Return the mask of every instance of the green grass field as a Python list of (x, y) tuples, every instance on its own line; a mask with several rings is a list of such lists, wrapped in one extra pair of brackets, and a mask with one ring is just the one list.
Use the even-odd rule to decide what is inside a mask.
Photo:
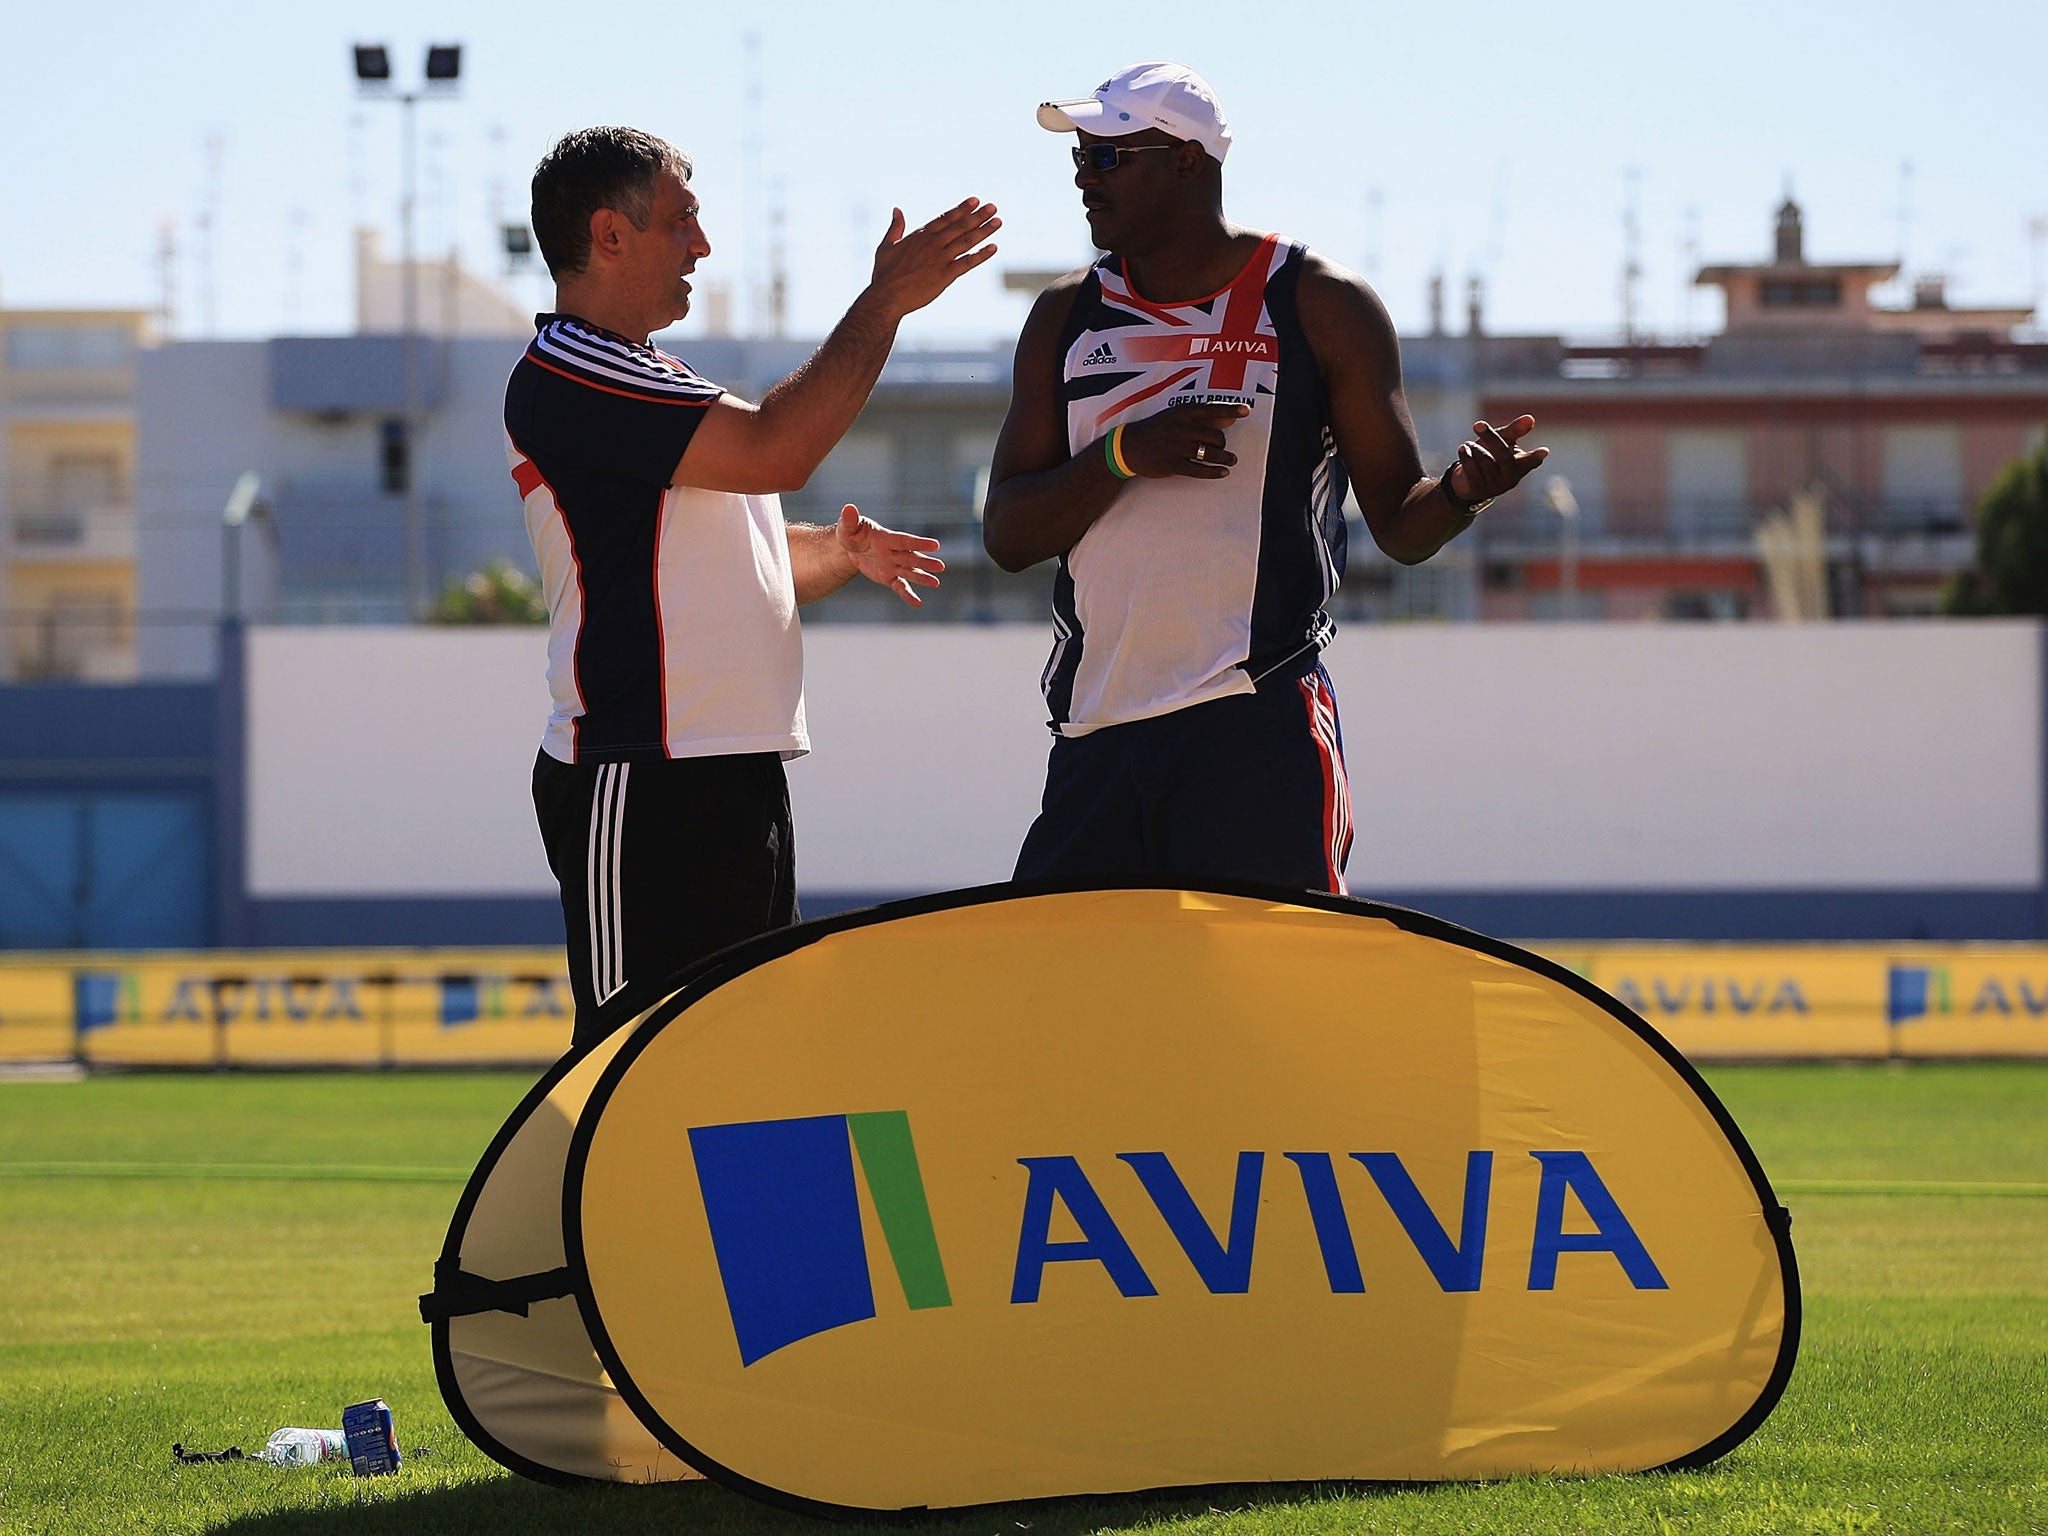
[[(470, 1447), (443, 1411), (415, 1307), (463, 1177), (527, 1082), (511, 1075), (111, 1076), (70, 1084), (0, 1083), (0, 1530), (23, 1533), (228, 1531), (250, 1536), (380, 1533), (779, 1531), (823, 1529), (705, 1484), (560, 1492), (520, 1481)], [(1128, 1498), (998, 1510), (917, 1525), (918, 1531), (991, 1533), (1162, 1530), (1217, 1532), (2048, 1532), (2048, 1067), (1924, 1065), (1912, 1068), (1792, 1066), (1718, 1069), (1710, 1074), (1792, 1207), (1807, 1302), (1805, 1343), (1791, 1389), (1764, 1429), (1722, 1463), (1696, 1474), (1365, 1491), (1248, 1489), (1201, 1498)], [(343, 1403), (381, 1394), (394, 1406), (403, 1445), (432, 1449), (395, 1478), (357, 1481), (338, 1467), (282, 1470), (260, 1464), (176, 1466), (170, 1445), (256, 1448), (278, 1424), (333, 1426)]]

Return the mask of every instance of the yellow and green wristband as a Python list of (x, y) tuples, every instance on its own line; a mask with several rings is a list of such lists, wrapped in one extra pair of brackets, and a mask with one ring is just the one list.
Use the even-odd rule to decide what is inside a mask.
[(1121, 437), (1125, 429), (1124, 424), (1120, 424), (1111, 429), (1104, 439), (1105, 458), (1112, 472), (1120, 479), (1134, 478), (1134, 472), (1128, 466), (1121, 453)]

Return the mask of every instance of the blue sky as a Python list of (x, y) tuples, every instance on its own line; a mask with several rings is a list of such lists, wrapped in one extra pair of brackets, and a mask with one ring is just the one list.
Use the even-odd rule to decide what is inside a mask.
[[(178, 334), (219, 336), (348, 328), (352, 227), (366, 221), (396, 234), (398, 109), (356, 100), (347, 49), (356, 40), (392, 43), (401, 78), (415, 78), (427, 42), (466, 44), (462, 98), (423, 106), (422, 250), (460, 249), (471, 266), (497, 272), (492, 211), (520, 214), (533, 161), (561, 131), (603, 120), (637, 123), (692, 152), (715, 251), (702, 276), (737, 289), (765, 271), (766, 208), (785, 206), (793, 332), (822, 334), (857, 289), (892, 203), (920, 218), (972, 192), (1003, 206), (1002, 254), (907, 327), (909, 339), (934, 344), (1013, 336), (1024, 309), (996, 271), (1079, 264), (1089, 253), (1062, 141), (1032, 122), (1038, 100), (1085, 94), (1114, 67), (1143, 58), (1180, 58), (1209, 76), (1233, 121), (1225, 200), (1233, 218), (1300, 237), (1374, 279), (1404, 332), (1423, 329), (1428, 273), (1444, 268), (1457, 318), (1468, 272), (1487, 280), (1489, 329), (1602, 333), (1618, 328), (1627, 188), (1638, 189), (1642, 319), (1659, 332), (1686, 326), (1689, 233), (1704, 260), (1757, 259), (1787, 177), (1806, 206), (1809, 254), (1817, 259), (1891, 258), (1901, 247), (1913, 268), (1948, 270), (1956, 302), (2024, 302), (2039, 280), (2028, 221), (2048, 220), (2048, 94), (2038, 86), (2048, 15), (2038, 0), (1891, 3), (1555, 4), (1140, 3), (1001, 10), (906, 0), (871, 7), (792, 0), (726, 7), (619, 0), (593, 6), (468, 3), (145, 6), (84, 0), (10, 15), (0, 304), (153, 304), (160, 225), (176, 230)], [(220, 143), (213, 260), (202, 259), (210, 138)], [(749, 57), (759, 58), (759, 152), (747, 147)], [(1689, 301), (1693, 325), (1718, 318), (1703, 294)], [(527, 278), (512, 290), (531, 306), (546, 290)]]

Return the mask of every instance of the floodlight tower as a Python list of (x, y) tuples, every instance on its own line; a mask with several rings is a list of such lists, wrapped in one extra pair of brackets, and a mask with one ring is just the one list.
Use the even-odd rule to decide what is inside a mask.
[(425, 54), (423, 88), (394, 92), (389, 48), (381, 43), (353, 47), (355, 75), (362, 98), (397, 101), (402, 110), (401, 271), (401, 311), (403, 398), (404, 595), (408, 616), (418, 621), (426, 607), (424, 538), (417, 485), (418, 437), (421, 406), (417, 346), (418, 321), (415, 222), (417, 170), (415, 108), (421, 100), (453, 99), (459, 85), (462, 49), (460, 44), (431, 44)]

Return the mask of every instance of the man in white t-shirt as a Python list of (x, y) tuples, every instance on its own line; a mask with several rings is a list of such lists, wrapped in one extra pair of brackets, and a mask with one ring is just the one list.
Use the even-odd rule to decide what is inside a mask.
[(689, 275), (709, 251), (686, 156), (639, 130), (605, 127), (569, 134), (548, 153), (533, 177), (533, 229), (557, 286), (557, 301), (507, 383), (507, 448), (548, 599), (552, 713), (534, 771), (534, 799), (551, 866), (561, 886), (579, 1047), (593, 1043), (654, 999), (673, 974), (730, 943), (797, 921), (793, 841), (783, 761), (807, 751), (798, 609), (862, 575), (917, 605), (917, 588), (938, 585), (937, 541), (884, 529), (849, 505), (833, 527), (785, 523), (777, 493), (800, 488), (851, 425), (875, 384), (901, 321), (993, 254), (994, 207), (972, 198), (909, 234), (898, 210), (877, 252), (873, 279), (812, 359), (752, 406), (650, 345), (649, 337), (689, 312)]

